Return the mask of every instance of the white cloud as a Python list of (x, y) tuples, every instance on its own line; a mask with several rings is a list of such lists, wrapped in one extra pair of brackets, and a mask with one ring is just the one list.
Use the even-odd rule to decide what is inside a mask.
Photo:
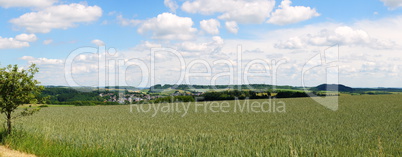
[(16, 7), (33, 7), (38, 8), (50, 6), (54, 3), (58, 1), (56, 0), (0, 0), (0, 6), (5, 8)]
[(31, 56), (24, 56), (20, 58), (20, 59), (24, 60), (29, 60), (27, 61), (31, 60), (35, 60), (35, 58)]
[(156, 43), (152, 43), (148, 41), (145, 41), (143, 45), (148, 48), (159, 48), (163, 46), (161, 45)]
[(37, 12), (33, 12), (27, 13), (19, 17), (20, 18), (11, 19), (10, 22), (19, 27), (24, 28), (29, 32), (36, 33), (34, 32), (43, 33), (47, 33), (54, 29), (65, 29), (75, 27), (77, 23), (84, 22), (90, 22), (95, 21), (102, 16), (102, 9), (97, 6), (87, 6), (82, 4), (72, 3), (74, 4), (52, 6)]
[(86, 74), (96, 72), (98, 71), (98, 65), (94, 64), (77, 64), (72, 67), (72, 73), (75, 74)]
[(292, 2), (289, 0), (283, 0), (279, 6), (280, 9), (274, 10), (276, 11), (272, 13), (270, 19), (266, 22), (278, 25), (285, 25), (299, 22), (307, 20), (320, 15), (321, 14), (317, 13), (315, 9), (311, 9), (310, 7), (298, 6), (290, 6)]
[(148, 41), (142, 41), (141, 44), (136, 45), (136, 46), (129, 50), (134, 51), (144, 53), (144, 54), (149, 53), (151, 48), (159, 48), (163, 47), (162, 44), (154, 42)]
[(381, 0), (384, 4), (386, 6), (390, 8), (388, 9), (392, 9), (392, 10), (397, 8), (402, 7), (402, 1), (400, 0)]
[(28, 47), (30, 46), (28, 42), (24, 42), (16, 40), (13, 38), (4, 38), (0, 37), (0, 49), (8, 49), (19, 48)]
[(210, 19), (208, 20), (204, 20), (200, 21), (200, 25), (201, 29), (202, 29), (206, 32), (210, 34), (219, 34), (219, 32), (220, 22), (218, 20), (214, 19)]
[(40, 65), (59, 65), (64, 63), (64, 61), (59, 59), (55, 59), (41, 58), (35, 58), (31, 56), (24, 56), (20, 58), (20, 59), (28, 61), (30, 63), (32, 63)]
[(195, 0), (193, 1), (188, 1), (184, 2), (181, 8), (185, 11), (189, 13), (198, 13), (206, 15), (210, 15), (216, 13), (222, 13), (218, 18), (230, 21), (235, 21), (238, 23), (246, 24), (250, 24), (263, 23), (269, 15), (269, 14), (273, 9), (275, 5), (275, 0), (222, 0), (218, 1), (214, 0)]
[(213, 43), (220, 45), (224, 44), (224, 40), (219, 36), (215, 36), (211, 39), (214, 41)]
[(96, 40), (93, 40), (90, 42), (98, 46), (103, 46), (106, 44), (104, 42), (98, 39), (94, 39)]
[(230, 32), (236, 34), (237, 34), (239, 28), (238, 27), (237, 23), (234, 21), (229, 21), (225, 22), (226, 29)]
[[(187, 1), (182, 4), (181, 9), (186, 12), (193, 13), (200, 13), (206, 15), (210, 15), (216, 13), (220, 13), (225, 12), (233, 8), (229, 8), (229, 6), (235, 1), (229, 0), (216, 1), (212, 0), (196, 0), (192, 1)], [(225, 1), (226, 3), (228, 8), (222, 7), (224, 3)], [(228, 4), (231, 3), (230, 5)]]
[[(93, 53), (91, 54), (81, 54), (77, 56), (74, 58), (74, 62), (78, 63), (89, 64), (97, 63), (99, 60), (99, 54)], [(118, 55), (119, 54), (115, 55), (118, 56)]]
[[(259, 32), (260, 35), (252, 39), (246, 39), (242, 40), (238, 39), (229, 39), (225, 40), (225, 47), (222, 48), (222, 52), (228, 52), (229, 56), (235, 56), (235, 54), (229, 52), (236, 52), (237, 43), (242, 43), (243, 55), (242, 63), (247, 63), (250, 59), (254, 59), (283, 60), (286, 62), (279, 66), (278, 77), (287, 79), (278, 80), (277, 84), (285, 84), (300, 85), (302, 68), (310, 58), (314, 56), (323, 51), (335, 53), (336, 47), (333, 47), (327, 51), (329, 47), (324, 45), (313, 45), (313, 43), (308, 37), (318, 39), (322, 36), (325, 40), (318, 40), (313, 42), (320, 43), (326, 43), (327, 38), (326, 35), (321, 35), (321, 30), (325, 30), (329, 36), (333, 36), (331, 42), (345, 40), (345, 42), (339, 44), (340, 77), (340, 83), (355, 86), (383, 86), (387, 87), (394, 86), (398, 86), (402, 82), (396, 77), (402, 74), (399, 69), (402, 67), (400, 60), (392, 60), (387, 58), (402, 58), (401, 50), (402, 32), (397, 30), (402, 27), (402, 17), (391, 17), (383, 19), (358, 21), (348, 26), (337, 23), (322, 23), (307, 25), (302, 27), (282, 29), (264, 32)], [(298, 42), (300, 46), (288, 46), (293, 49), (275, 49), (273, 45), (278, 42), (278, 39), (286, 39), (289, 43), (297, 45)], [(320, 78), (316, 81), (305, 82), (310, 85), (316, 85), (325, 81), (325, 75), (320, 75), (314, 72), (307, 78)], [(246, 54), (247, 50), (252, 50), (259, 49), (265, 53)], [(369, 62), (373, 62), (377, 65), (375, 67), (361, 66)], [(391, 43), (391, 46), (385, 46), (377, 41), (383, 41), (386, 43)], [(325, 53), (327, 61), (335, 61), (327, 59), (335, 56)], [(365, 78), (371, 78), (376, 81), (360, 81)], [(344, 59), (349, 55), (355, 55), (350, 57), (352, 59)], [(295, 49), (295, 47), (300, 47), (306, 49)], [(293, 38), (299, 40), (293, 41), (289, 38)], [(387, 63), (383, 66), (381, 63)], [(368, 33), (368, 41), (366, 36)], [(370, 59), (366, 59), (367, 55)], [(341, 67), (347, 65), (349, 67)], [(355, 54), (362, 54), (356, 56)]]
[(188, 42), (184, 42), (179, 45), (180, 49), (180, 50), (187, 51), (205, 51), (208, 47), (208, 43), (202, 43)]
[(264, 53), (264, 51), (259, 48), (255, 48), (257, 49), (249, 50), (245, 50), (244, 53)]
[(224, 44), (224, 40), (219, 36), (215, 36), (210, 39), (209, 38), (209, 42), (185, 42), (178, 44), (179, 50), (193, 52), (212, 53), (217, 53), (220, 51)]
[(362, 20), (355, 23), (355, 27), (364, 29), (367, 32), (372, 36), (374, 36), (381, 39), (387, 39), (395, 41), (399, 41), (400, 46), (401, 45), (400, 41), (402, 41), (402, 31), (395, 31), (397, 30), (401, 30), (398, 28), (402, 28), (402, 16), (391, 16), (389, 17), (376, 20)]
[[(59, 59), (40, 58), (36, 58), (31, 56), (24, 56), (18, 59), (25, 60), (28, 64), (32, 64), (32, 63), (36, 64), (39, 69), (40, 69), (37, 75), (35, 75), (35, 78), (39, 80), (43, 85), (69, 85), (65, 82), (64, 67), (64, 61)], [(85, 77), (81, 77), (80, 80), (81, 80)]]
[(30, 46), (29, 42), (33, 42), (37, 40), (37, 38), (35, 34), (20, 34), (13, 38), (2, 38), (0, 35), (0, 49), (10, 49), (19, 48), (28, 47)]
[(300, 37), (292, 37), (287, 40), (283, 41), (281, 41), (275, 44), (276, 49), (277, 48), (284, 49), (295, 49), (302, 48), (306, 46), (304, 42)]
[(175, 0), (164, 0), (164, 5), (169, 8), (170, 8), (170, 11), (174, 13), (175, 13), (177, 8), (179, 7), (177, 3), (176, 4)]
[(48, 40), (44, 40), (43, 43), (44, 45), (48, 45), (52, 43), (54, 41), (51, 39), (46, 39)]
[(275, 45), (276, 48), (293, 49), (304, 48), (309, 45), (314, 46), (331, 46), (337, 44), (351, 46), (357, 46), (370, 47), (376, 49), (386, 49), (394, 47), (396, 44), (395, 42), (388, 40), (382, 40), (370, 37), (366, 31), (359, 29), (354, 29), (348, 26), (341, 26), (331, 30), (323, 29), (315, 35), (309, 34), (290, 38), (284, 41), (281, 41)]
[(141, 34), (145, 34), (148, 32), (152, 32), (152, 38), (156, 39), (171, 40), (188, 40), (194, 38), (194, 33), (197, 32), (197, 29), (192, 27), (194, 23), (193, 22), (191, 18), (187, 17), (180, 17), (176, 15), (169, 13), (162, 13), (157, 16), (157, 17), (149, 19), (142, 23), (142, 25), (138, 28), (137, 32)]
[(19, 34), (21, 35), (17, 35), (15, 38), (16, 40), (28, 42), (33, 42), (37, 40), (37, 38), (35, 34)]
[(123, 26), (136, 26), (142, 22), (141, 20), (131, 19), (127, 19), (125, 18), (121, 15), (117, 15), (116, 17), (118, 21), (119, 24)]

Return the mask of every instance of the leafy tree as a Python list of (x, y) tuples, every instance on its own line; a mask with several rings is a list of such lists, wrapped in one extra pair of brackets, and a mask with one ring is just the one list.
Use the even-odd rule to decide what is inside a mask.
[(309, 97), (309, 95), (308, 94), (304, 92), (294, 91), (279, 91), (276, 96), (276, 98), (289, 98), (304, 97)]
[[(38, 68), (33, 64), (27, 69), (19, 69), (17, 65), (9, 65), (4, 68), (0, 68), (0, 112), (5, 113), (6, 117), (7, 129), (7, 134), (10, 134), (12, 129), (11, 122), (12, 118), (12, 113), (16, 110), (18, 106), (28, 103), (34, 103), (38, 102), (37, 97), (44, 88), (43, 86), (38, 86), (39, 82), (34, 79), (34, 74), (38, 73)], [(29, 115), (33, 114), (37, 109), (30, 111), (26, 110), (21, 113), (22, 116)]]
[(164, 97), (158, 98), (154, 100), (154, 103), (165, 103), (180, 102), (194, 102), (195, 100), (193, 96), (167, 96), (169, 97)]
[(208, 101), (221, 100), (234, 100), (235, 98), (242, 99), (250, 98), (251, 99), (262, 99), (269, 98), (270, 94), (270, 92), (264, 92), (257, 95), (257, 92), (253, 91), (248, 91), (230, 90), (225, 90), (227, 91), (222, 91), (218, 92), (214, 91), (210, 92), (207, 92), (202, 95), (205, 98), (203, 99)]

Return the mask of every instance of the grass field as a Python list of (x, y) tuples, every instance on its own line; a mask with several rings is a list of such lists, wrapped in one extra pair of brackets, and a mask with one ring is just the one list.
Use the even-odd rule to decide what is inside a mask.
[[(151, 112), (146, 113), (134, 111), (130, 113), (130, 106), (49, 107), (43, 109), (35, 115), (16, 120), (15, 125), (16, 130), (13, 134), (2, 139), (4, 144), (12, 148), (41, 156), (183, 156), (402, 156), (402, 95), (365, 95), (361, 96), (341, 96), (339, 110), (334, 112), (316, 103), (311, 98), (278, 99), (274, 102), (284, 101), (286, 112), (262, 112), (258, 113), (250, 112), (233, 112), (236, 105), (234, 101), (230, 101), (230, 106), (227, 113), (195, 112), (196, 105), (192, 104), (187, 114), (173, 112), (155, 114)], [(262, 102), (268, 100), (250, 100), (250, 102)]]

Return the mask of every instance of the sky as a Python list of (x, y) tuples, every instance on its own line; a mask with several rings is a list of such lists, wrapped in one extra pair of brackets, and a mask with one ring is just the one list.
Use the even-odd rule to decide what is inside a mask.
[(43, 85), (94, 86), (119, 85), (123, 86), (146, 87), (156, 84), (266, 84), (302, 86), (314, 86), (324, 83), (338, 83), (353, 87), (402, 87), (402, 31), (402, 0), (356, 0), (352, 1), (340, 0), (335, 1), (309, 0), (187, 0), (112, 1), (35, 0), (0, 0), (0, 67), (17, 63), (23, 69), (35, 63), (40, 71), (35, 76)]

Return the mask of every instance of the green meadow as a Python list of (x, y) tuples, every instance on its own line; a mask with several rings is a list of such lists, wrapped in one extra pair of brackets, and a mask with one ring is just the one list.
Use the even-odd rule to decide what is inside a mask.
[[(391, 95), (339, 96), (339, 110), (333, 111), (322, 106), (310, 98), (277, 99), (270, 102), (271, 110), (264, 112), (241, 112), (234, 109), (245, 102), (227, 101), (228, 106), (221, 110), (217, 108), (204, 112), (203, 106), (190, 102), (187, 113), (183, 116), (184, 110), (168, 112), (138, 112), (139, 106), (122, 105), (118, 106), (87, 106), (45, 107), (39, 112), (31, 116), (21, 118), (14, 121), (15, 131), (2, 139), (3, 144), (15, 149), (41, 156), (402, 156), (402, 95), (398, 94)], [(270, 100), (249, 100), (249, 103), (261, 104)], [(285, 104), (279, 109), (278, 104)]]

